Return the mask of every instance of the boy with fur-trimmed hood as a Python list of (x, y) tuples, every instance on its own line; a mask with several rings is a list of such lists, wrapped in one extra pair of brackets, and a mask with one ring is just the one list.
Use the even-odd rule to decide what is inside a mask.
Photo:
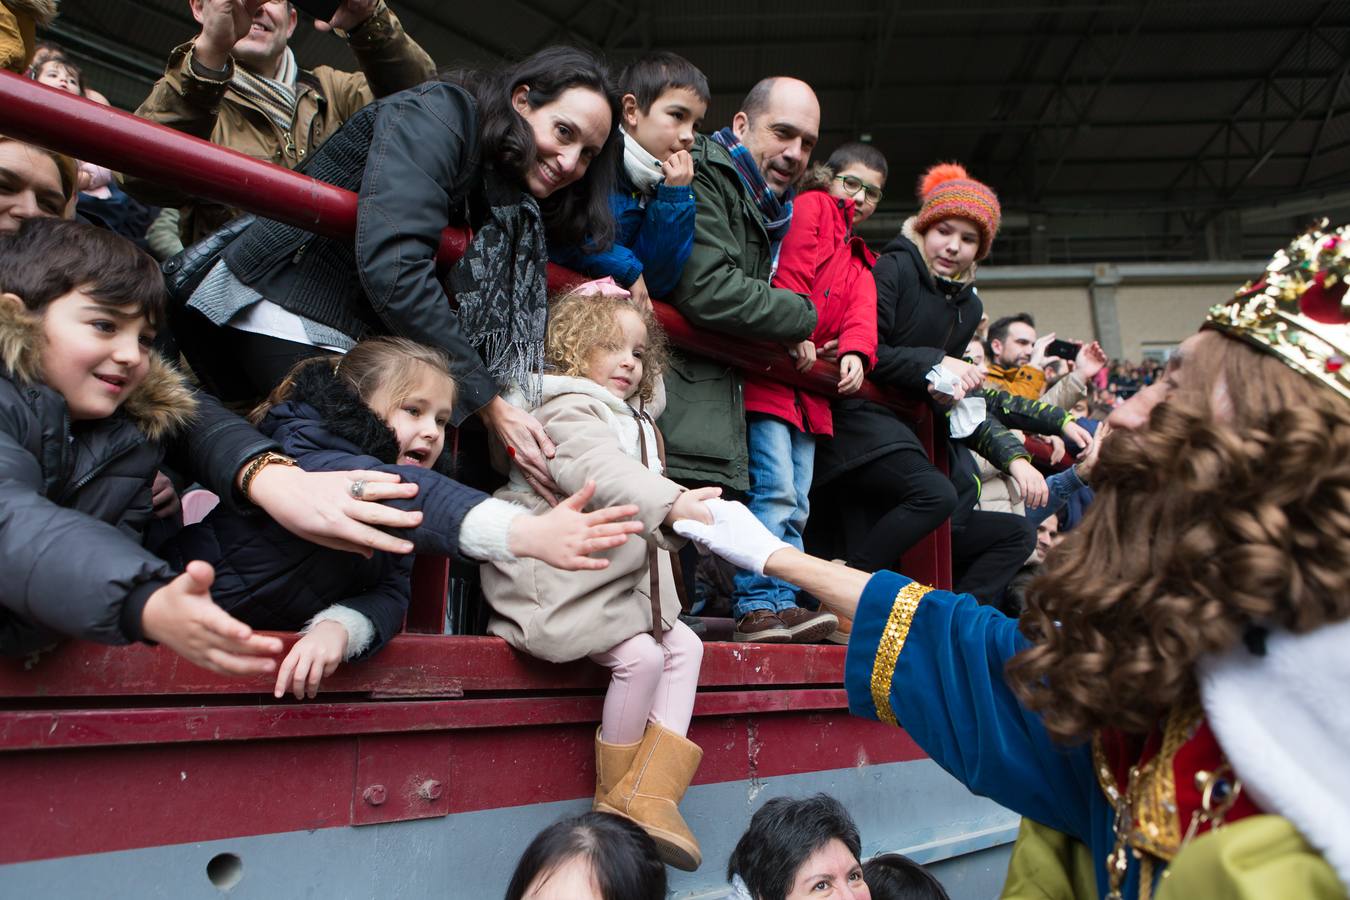
[(163, 282), (156, 263), (120, 236), (82, 223), (42, 218), (27, 220), (16, 233), (0, 238), (0, 563), (7, 575), (0, 585), (0, 655), (20, 655), (42, 649), (65, 635), (116, 645), (141, 640), (162, 642), (195, 663), (221, 671), (260, 671), (275, 663), (248, 658), (278, 653), (280, 640), (258, 636), (214, 605), (208, 593), (214, 573), (208, 565), (193, 562), (182, 576), (140, 545), (143, 531), (152, 518), (151, 487), (162, 456), (161, 440), (192, 422), (196, 408), (189, 385), (149, 347), (164, 316)]

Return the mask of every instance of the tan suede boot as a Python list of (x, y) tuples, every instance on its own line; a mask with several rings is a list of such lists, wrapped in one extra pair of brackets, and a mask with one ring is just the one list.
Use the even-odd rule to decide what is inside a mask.
[(612, 744), (601, 741), (601, 729), (597, 728), (595, 743), (597, 777), (595, 798), (592, 809), (597, 808), (602, 801), (615, 787), (621, 778), (629, 771), (642, 741), (626, 744)]
[(664, 862), (679, 869), (692, 872), (701, 865), (701, 853), (698, 843), (677, 808), (700, 763), (703, 753), (697, 745), (669, 730), (654, 724), (649, 724), (630, 768), (611, 791), (595, 805), (595, 810), (626, 816), (642, 826), (655, 841)]

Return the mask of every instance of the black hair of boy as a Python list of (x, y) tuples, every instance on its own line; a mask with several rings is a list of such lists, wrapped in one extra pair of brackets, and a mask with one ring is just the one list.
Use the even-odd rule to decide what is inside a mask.
[(888, 175), (888, 165), (884, 154), (871, 144), (857, 141), (842, 144), (832, 152), (825, 164), (836, 174), (851, 165), (857, 164), (880, 173), (884, 180)]
[(770, 800), (753, 815), (749, 826), (738, 842), (729, 859), (727, 877), (729, 881), (738, 874), (743, 880), (753, 896), (765, 900), (779, 900), (786, 896), (798, 869), (812, 855), (834, 839), (840, 840), (857, 859), (860, 855), (861, 847), (859, 832), (851, 817), (839, 801), (823, 792), (807, 798), (778, 797)]
[(920, 864), (899, 853), (889, 853), (874, 857), (863, 864), (864, 879), (869, 889), (872, 900), (949, 900), (949, 896), (939, 881)]
[(643, 114), (648, 113), (653, 103), (667, 90), (679, 88), (688, 89), (707, 105), (712, 100), (707, 79), (703, 72), (686, 59), (674, 53), (661, 51), (645, 54), (624, 68), (618, 82), (620, 94), (633, 94), (638, 108)]
[(108, 230), (84, 223), (47, 217), (25, 219), (17, 232), (0, 237), (0, 293), (12, 293), (19, 296), (28, 310), (39, 312), (53, 301), (77, 289), (112, 306), (134, 306), (137, 313), (145, 315), (153, 327), (159, 327), (166, 318), (164, 281), (158, 263), (130, 241)]
[(1011, 325), (1015, 323), (1024, 323), (1035, 330), (1035, 320), (1030, 312), (1022, 312), (1015, 315), (1005, 316), (996, 320), (989, 326), (985, 342), (986, 354), (992, 362), (995, 354), (992, 349), (992, 342), (996, 340), (1006, 343), (1008, 333)]
[(573, 858), (584, 858), (591, 867), (603, 900), (665, 900), (667, 889), (666, 868), (659, 856), (655, 842), (644, 830), (629, 820), (608, 813), (591, 812), (561, 820), (542, 830), (532, 841), (521, 856), (506, 892), (504, 900), (521, 900), (540, 874), (550, 873)]

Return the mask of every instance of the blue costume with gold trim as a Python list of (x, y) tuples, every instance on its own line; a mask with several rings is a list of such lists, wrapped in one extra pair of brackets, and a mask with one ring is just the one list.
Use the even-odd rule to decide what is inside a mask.
[[(987, 797), (1027, 817), (1072, 836), (1088, 846), (1095, 861), (1098, 891), (1107, 893), (1106, 873), (1101, 863), (1114, 846), (1113, 809), (1100, 789), (1090, 746), (1067, 747), (1054, 743), (1037, 714), (1025, 709), (1004, 681), (1005, 662), (1028, 645), (1013, 620), (967, 596), (931, 589), (894, 573), (881, 571), (871, 578), (858, 604), (848, 649), (845, 681), (852, 714), (902, 726), (932, 759), (975, 793)], [(1140, 863), (1133, 856), (1122, 888), (1125, 897), (1138, 897)]]

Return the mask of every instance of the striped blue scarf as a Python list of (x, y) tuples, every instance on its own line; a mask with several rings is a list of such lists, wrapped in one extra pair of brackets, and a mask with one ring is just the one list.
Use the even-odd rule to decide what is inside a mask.
[(788, 229), (792, 214), (792, 198), (796, 191), (790, 187), (781, 199), (769, 189), (755, 160), (729, 127), (725, 127), (711, 135), (712, 139), (727, 150), (746, 190), (756, 203), (764, 226), (772, 243), (771, 253), (775, 270), (780, 244)]

